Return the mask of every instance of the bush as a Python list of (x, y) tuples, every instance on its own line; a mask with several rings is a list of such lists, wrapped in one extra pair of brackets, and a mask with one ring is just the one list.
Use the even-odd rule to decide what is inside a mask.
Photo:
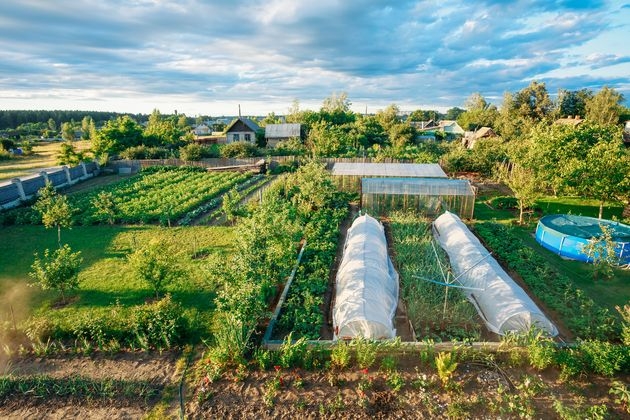
[(215, 145), (207, 146), (203, 146), (195, 143), (191, 143), (184, 146), (179, 149), (179, 155), (181, 160), (188, 161), (198, 161), (204, 158), (218, 157), (219, 155), (218, 147)]
[(228, 158), (243, 158), (259, 156), (261, 155), (260, 150), (254, 145), (250, 143), (246, 142), (235, 142), (223, 146), (220, 151), (221, 157)]
[(120, 153), (120, 156), (125, 159), (133, 160), (150, 159), (166, 159), (171, 155), (171, 151), (165, 148), (155, 147), (149, 147), (145, 145), (141, 145), (139, 146), (131, 147), (126, 149)]
[(5, 150), (1, 149), (0, 150), (0, 160), (9, 160), (13, 158), (13, 154)]
[(6, 151), (9, 151), (10, 149), (14, 149), (16, 148), (16, 144), (13, 140), (9, 139), (1, 139), (0, 142), (1, 147)]

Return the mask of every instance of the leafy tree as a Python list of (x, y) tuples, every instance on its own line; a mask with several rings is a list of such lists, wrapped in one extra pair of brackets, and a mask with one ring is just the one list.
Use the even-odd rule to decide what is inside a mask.
[(67, 140), (60, 145), (60, 149), (57, 157), (59, 165), (76, 165), (81, 162), (84, 158), (83, 152), (77, 152), (75, 145)]
[(259, 126), (261, 127), (265, 127), (266, 125), (273, 124), (279, 124), (283, 121), (277, 116), (276, 116), (274, 112), (270, 112), (268, 115), (259, 122)]
[(337, 125), (342, 125), (348, 123), (354, 122), (355, 118), (354, 114), (350, 109), (351, 103), (347, 96), (347, 93), (343, 92), (341, 94), (333, 93), (328, 97), (324, 99), (320, 113), (320, 119), (330, 124)]
[(322, 120), (312, 126), (308, 134), (306, 143), (308, 148), (314, 156), (332, 156), (345, 153), (352, 142), (352, 139), (347, 132), (338, 126), (330, 125)]
[(72, 142), (75, 138), (74, 132), (74, 128), (72, 124), (68, 122), (64, 122), (61, 127), (62, 137), (65, 141), (70, 142)]
[(400, 111), (398, 105), (392, 104), (383, 110), (379, 110), (376, 114), (376, 119), (384, 130), (389, 131), (392, 126), (400, 123), (399, 115)]
[(442, 115), (439, 111), (433, 110), (419, 110), (412, 111), (408, 118), (409, 121), (427, 121), (431, 120), (436, 121), (442, 119)]
[(517, 114), (522, 117), (537, 121), (545, 119), (553, 110), (553, 103), (550, 98), (544, 82), (532, 81), (529, 85), (514, 95), (514, 100), (512, 105)]
[(292, 200), (298, 209), (302, 214), (306, 215), (317, 209), (325, 207), (333, 193), (336, 189), (331, 176), (326, 170), (324, 165), (316, 161), (310, 161), (305, 164), (301, 165), (293, 178), (293, 183), (289, 186), (292, 193)]
[(143, 143), (150, 145), (162, 145), (172, 147), (180, 145), (183, 132), (178, 126), (176, 121), (172, 119), (164, 119), (159, 110), (155, 109), (150, 116), (144, 134), (145, 138)]
[(600, 224), (601, 234), (590, 239), (587, 244), (583, 246), (581, 250), (588, 258), (592, 260), (593, 266), (593, 278), (596, 279), (602, 276), (605, 278), (612, 278), (614, 274), (613, 268), (619, 266), (619, 258), (616, 252), (616, 243), (613, 239), (613, 231), (611, 227), (606, 225)]
[(623, 101), (623, 95), (611, 88), (604, 86), (599, 92), (586, 101), (586, 118), (590, 121), (602, 125), (615, 125), (619, 123), (620, 116), (623, 110), (622, 106), (620, 105)]
[(222, 210), (224, 213), (228, 222), (229, 223), (233, 223), (239, 213), (240, 208), (240, 204), (242, 197), (238, 191), (235, 186), (227, 193), (223, 197), (222, 206)]
[(524, 221), (523, 217), (525, 209), (533, 205), (540, 195), (539, 181), (535, 175), (534, 171), (521, 165), (516, 163), (510, 164), (507, 163), (498, 165), (497, 170), (499, 179), (511, 189), (519, 205), (519, 223), (522, 225)]
[(630, 196), (630, 179), (629, 175), (630, 163), (630, 153), (620, 140), (621, 135), (620, 130), (616, 130), (620, 135), (607, 140), (603, 138), (590, 148), (583, 159), (574, 160), (573, 171), (569, 178), (570, 183), (584, 196), (599, 200), (600, 204), (598, 218), (602, 218), (605, 201), (623, 200)]
[(178, 279), (182, 276), (174, 257), (168, 248), (163, 243), (153, 240), (143, 247), (138, 249), (128, 256), (128, 261), (137, 279), (144, 282), (150, 286), (155, 293), (157, 299), (159, 295), (164, 292), (167, 286)]
[(189, 130), (188, 119), (185, 114), (179, 114), (176, 125), (179, 130), (183, 132), (183, 131)]
[(64, 304), (66, 301), (65, 295), (66, 291), (75, 289), (79, 287), (78, 274), (80, 270), (80, 266), (83, 260), (80, 256), (80, 251), (73, 253), (70, 247), (66, 243), (64, 246), (52, 252), (48, 249), (46, 249), (42, 260), (35, 253), (35, 260), (31, 267), (32, 271), (28, 274), (32, 278), (40, 285), (43, 290), (51, 289), (60, 291)]
[(457, 120), (461, 114), (465, 112), (465, 110), (461, 108), (457, 107), (453, 107), (453, 108), (448, 109), (444, 117), (444, 119), (449, 120)]
[(82, 139), (87, 140), (88, 140), (92, 139), (96, 132), (96, 130), (94, 122), (91, 116), (85, 116), (82, 120), (81, 125), (82, 135)]
[(585, 117), (586, 113), (586, 103), (593, 95), (592, 91), (588, 89), (584, 89), (572, 91), (561, 89), (558, 95), (558, 111), (559, 117), (578, 116)]
[(416, 132), (415, 128), (408, 124), (404, 123), (398, 123), (390, 127), (388, 131), (389, 140), (395, 150), (400, 150), (405, 147), (411, 145), (414, 141), (416, 136)]
[(108, 121), (98, 133), (95, 139), (92, 140), (92, 149), (95, 155), (100, 156), (108, 154), (117, 153), (130, 147), (142, 145), (143, 136), (143, 129), (136, 121), (129, 116), (125, 115)]
[(60, 238), (61, 227), (70, 227), (72, 222), (72, 210), (65, 195), (60, 195), (55, 189), (51, 182), (47, 182), (45, 186), (41, 188), (38, 192), (39, 197), (37, 201), (32, 207), (41, 214), (43, 223), (46, 228), (57, 227), (58, 239), (58, 244), (61, 249), (61, 236)]
[(47, 122), (48, 128), (51, 131), (56, 133), (57, 127), (55, 120), (53, 118), (49, 118)]
[(289, 107), (287, 114), (285, 118), (288, 124), (289, 123), (302, 123), (302, 113), (300, 109), (299, 99), (294, 99), (292, 103), (291, 107)]
[(490, 127), (494, 127), (498, 114), (497, 108), (486, 101), (482, 95), (478, 93), (475, 93), (470, 96), (466, 102), (466, 111), (460, 114), (457, 120), (462, 128), (473, 131), (485, 126)]
[(352, 126), (350, 133), (352, 140), (353, 147), (356, 149), (362, 148), (366, 149), (376, 144), (383, 145), (387, 139), (387, 134), (376, 116), (359, 116)]
[(603, 206), (606, 201), (623, 200), (628, 196), (630, 187), (627, 175), (630, 166), (628, 150), (623, 147), (620, 127), (594, 124), (587, 121), (577, 126), (539, 124), (531, 132), (528, 138), (530, 146), (528, 157), (528, 165), (535, 168), (539, 174), (542, 186), (550, 189), (556, 194), (567, 191), (600, 200), (600, 218), (603, 211)]
[(520, 140), (529, 133), (533, 125), (533, 121), (529, 118), (523, 116), (516, 110), (518, 109), (515, 104), (515, 98), (513, 94), (506, 92), (503, 99), (503, 103), (496, 119), (494, 128), (496, 129), (503, 139), (507, 141)]
[(118, 212), (118, 206), (114, 199), (114, 195), (110, 192), (105, 191), (101, 191), (96, 197), (94, 197), (91, 203), (95, 210), (94, 213), (95, 215), (103, 220), (105, 220), (111, 225), (115, 224), (115, 219)]

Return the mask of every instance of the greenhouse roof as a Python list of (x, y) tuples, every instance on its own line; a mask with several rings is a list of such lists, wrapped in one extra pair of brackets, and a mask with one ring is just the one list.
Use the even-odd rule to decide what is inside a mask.
[(332, 169), (332, 174), (338, 176), (370, 176), (428, 178), (447, 178), (446, 174), (442, 169), (439, 164), (423, 164), (401, 163), (367, 163), (363, 162), (351, 163), (346, 163), (336, 162)]
[(471, 196), (476, 195), (468, 180), (450, 179), (401, 178), (364, 178), (362, 181), (362, 194), (394, 194), (417, 195), (448, 195)]

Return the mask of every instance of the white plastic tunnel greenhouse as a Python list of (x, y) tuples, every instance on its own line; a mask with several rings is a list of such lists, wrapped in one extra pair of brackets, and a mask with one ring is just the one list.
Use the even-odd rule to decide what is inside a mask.
[(449, 212), (446, 212), (434, 221), (433, 228), (434, 236), (441, 246), (447, 253), (453, 270), (469, 300), (475, 305), (479, 314), (486, 324), (490, 331), (502, 335), (508, 332), (525, 332), (534, 327), (545, 332), (551, 336), (556, 336), (558, 332), (555, 326), (543, 313), (526, 293), (502, 268), (475, 236), (457, 216)]
[(333, 312), (334, 339), (350, 339), (358, 337), (369, 339), (387, 339), (395, 337), (396, 333), (393, 321), (397, 306), (399, 289), (398, 276), (389, 257), (384, 229), (379, 221), (367, 214), (357, 218), (348, 231), (342, 261), (337, 272), (335, 300)]

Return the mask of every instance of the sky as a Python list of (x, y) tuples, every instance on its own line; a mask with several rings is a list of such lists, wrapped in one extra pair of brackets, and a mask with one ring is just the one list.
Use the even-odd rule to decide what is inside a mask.
[(200, 1), (196, 0), (0, 0), (0, 109), (59, 109), (148, 113), (157, 108), (163, 113), (216, 116), (237, 114), (239, 103), (244, 115), (285, 114), (296, 98), (302, 109), (319, 110), (323, 100), (335, 92), (346, 92), (356, 112), (373, 112), (395, 103), (401, 110), (436, 109), (443, 111), (454, 106), (464, 107), (466, 99), (475, 91), (499, 106), (505, 91), (516, 92), (535, 80), (544, 82), (553, 96), (561, 89), (575, 90), (585, 88), (597, 91), (606, 84), (630, 98), (630, 0), (611, 1), (529, 0), (505, 1), (429, 0), (425, 1), (269, 0)]

